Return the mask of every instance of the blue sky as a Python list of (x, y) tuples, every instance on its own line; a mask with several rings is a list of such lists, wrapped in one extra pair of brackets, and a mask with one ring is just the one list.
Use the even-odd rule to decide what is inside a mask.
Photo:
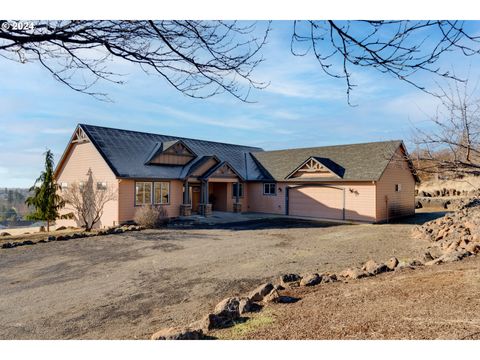
[[(269, 150), (274, 149), (376, 141), (391, 139), (404, 139), (408, 146), (414, 125), (424, 122), (438, 104), (435, 99), (407, 84), (372, 70), (362, 69), (353, 72), (353, 80), (357, 86), (352, 93), (352, 102), (358, 106), (352, 107), (347, 104), (344, 81), (327, 77), (321, 70), (313, 56), (297, 57), (290, 54), (290, 39), (293, 23), (274, 21), (268, 43), (263, 50), (264, 61), (255, 73), (257, 79), (271, 82), (266, 89), (253, 92), (250, 99), (256, 103), (243, 103), (228, 95), (221, 95), (205, 100), (189, 98), (176, 91), (159, 77), (147, 75), (131, 64), (117, 64), (126, 75), (126, 85), (102, 84), (100, 89), (107, 91), (114, 102), (106, 103), (73, 91), (54, 80), (49, 73), (36, 64), (22, 64), (0, 59), (0, 186), (17, 187), (30, 187), (42, 168), (43, 154), (47, 147), (53, 150), (58, 161), (77, 123), (83, 123), (257, 146)], [(478, 73), (479, 59), (466, 58), (458, 54), (451, 54), (442, 60), (441, 66), (454, 67), (458, 74)], [(423, 82), (433, 84), (433, 79), (424, 77)]]

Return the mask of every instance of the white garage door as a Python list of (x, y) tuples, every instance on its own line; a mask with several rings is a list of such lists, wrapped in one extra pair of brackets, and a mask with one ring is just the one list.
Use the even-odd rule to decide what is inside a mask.
[(289, 199), (288, 203), (289, 209), (289, 215), (343, 220), (344, 214), (344, 193), (343, 189), (329, 187), (313, 186), (308, 186), (306, 187), (290, 188), (289, 193)]

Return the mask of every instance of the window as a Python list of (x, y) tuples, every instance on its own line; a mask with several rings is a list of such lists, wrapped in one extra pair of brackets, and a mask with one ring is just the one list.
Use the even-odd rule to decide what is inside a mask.
[(232, 186), (232, 190), (233, 198), (236, 198), (237, 194), (237, 191), (239, 191), (238, 194), (239, 197), (243, 197), (244, 193), (244, 190), (243, 183), (233, 183)]
[(135, 205), (142, 205), (151, 204), (152, 202), (152, 183), (150, 182), (136, 182), (135, 197)]
[(396, 192), (400, 192), (401, 190), (401, 184), (395, 184), (395, 190)]
[(154, 204), (168, 204), (169, 202), (169, 182), (154, 182)]
[(264, 183), (263, 186), (264, 184), (263, 194), (266, 195), (276, 195), (276, 184), (274, 183)]
[(62, 182), (60, 186), (61, 186), (61, 190), (64, 191), (67, 189), (68, 189), (68, 183), (64, 182)]
[(84, 190), (85, 185), (83, 181), (81, 182), (79, 182), (79, 190), (82, 191)]
[(107, 183), (105, 182), (97, 182), (97, 190), (106, 190), (107, 188)]

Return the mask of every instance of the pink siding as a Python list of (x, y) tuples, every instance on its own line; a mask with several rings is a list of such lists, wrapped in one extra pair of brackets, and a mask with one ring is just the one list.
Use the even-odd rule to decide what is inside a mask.
[[(104, 182), (116, 192), (118, 188), (118, 182), (114, 174), (93, 145), (89, 142), (82, 143), (73, 143), (61, 167), (57, 172), (57, 180), (59, 184), (66, 183), (70, 186), (74, 182), (86, 181), (87, 172), (91, 168), (95, 181)], [(118, 200), (108, 202), (105, 206), (103, 216), (97, 227), (107, 227), (118, 223)], [(80, 226), (73, 220), (56, 220), (57, 226)], [(68, 205), (61, 211), (62, 215), (73, 211)]]
[[(341, 211), (343, 204), (343, 189), (345, 189), (345, 216), (347, 220), (364, 221), (372, 222), (376, 221), (375, 185), (371, 182), (357, 183), (333, 183), (317, 183), (324, 185), (329, 185), (341, 188), (342, 190), (335, 190), (339, 194), (326, 190), (321, 190), (313, 186), (295, 190), (290, 190), (290, 214), (300, 216), (339, 218), (343, 217), (343, 211)], [(287, 186), (304, 185), (306, 183), (277, 183), (277, 196), (263, 195), (263, 183), (248, 183), (249, 198), (248, 211), (277, 214), (285, 214), (285, 189)], [(329, 206), (333, 210), (327, 213), (321, 213), (320, 209), (324, 208)], [(332, 194), (339, 195), (331, 197)], [(307, 210), (302, 210), (303, 206)]]
[(277, 191), (276, 195), (263, 195), (263, 183), (249, 183), (246, 187), (248, 192), (248, 204), (247, 209), (243, 209), (245, 211), (278, 214), (285, 214), (285, 183), (277, 183)]
[[(377, 211), (376, 213), (377, 221), (386, 221), (387, 219), (402, 216), (413, 215), (415, 212), (415, 201), (414, 196), (415, 180), (409, 168), (406, 160), (402, 159), (403, 156), (399, 149), (397, 157), (390, 162), (377, 184), (377, 190), (376, 203)], [(395, 189), (395, 184), (401, 184), (401, 191), (396, 193)]]
[[(119, 218), (120, 224), (134, 220), (135, 212), (140, 206), (135, 207), (135, 180), (127, 179), (120, 179), (119, 188)], [(167, 211), (168, 217), (175, 217), (179, 216), (180, 206), (183, 201), (183, 182), (178, 180), (170, 180), (170, 203), (167, 205), (163, 205)], [(159, 179), (155, 181), (167, 181)], [(149, 180), (138, 180), (141, 181), (151, 181)]]

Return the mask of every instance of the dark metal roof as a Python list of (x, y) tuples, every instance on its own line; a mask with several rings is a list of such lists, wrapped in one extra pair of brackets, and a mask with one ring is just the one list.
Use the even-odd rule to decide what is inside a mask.
[[(335, 177), (329, 178), (322, 178), (322, 181), (378, 181), (395, 152), (402, 144), (401, 140), (390, 141), (343, 145), (270, 151), (256, 152), (252, 154), (272, 176), (277, 181), (284, 181), (294, 169), (311, 157), (317, 158), (338, 174), (341, 173), (341, 180)], [(312, 179), (306, 181), (318, 181), (318, 179)], [(290, 181), (298, 181), (298, 179), (291, 179)]]
[[(237, 173), (247, 180), (256, 180), (265, 178), (265, 174), (251, 157), (251, 152), (262, 152), (262, 148), (199, 140), (172, 136), (117, 129), (91, 125), (81, 124), (80, 125), (117, 177), (125, 178), (162, 179), (182, 179), (188, 175), (190, 168), (200, 161), (204, 161), (204, 156), (215, 156), (221, 161), (227, 161)], [(160, 144), (171, 144), (180, 140), (197, 155), (195, 159), (184, 166), (172, 165), (163, 165), (145, 164), (146, 160), (162, 148)]]

